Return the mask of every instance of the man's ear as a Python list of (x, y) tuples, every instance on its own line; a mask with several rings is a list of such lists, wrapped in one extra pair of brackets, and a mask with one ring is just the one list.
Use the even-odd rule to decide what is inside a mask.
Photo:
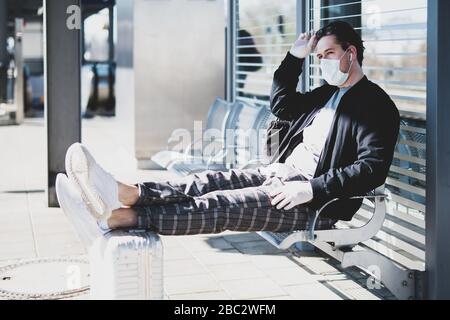
[(355, 50), (351, 50), (350, 61), (351, 62), (353, 62), (353, 60), (357, 60), (357, 52), (356, 47), (353, 46), (351, 47), (352, 49), (355, 48)]

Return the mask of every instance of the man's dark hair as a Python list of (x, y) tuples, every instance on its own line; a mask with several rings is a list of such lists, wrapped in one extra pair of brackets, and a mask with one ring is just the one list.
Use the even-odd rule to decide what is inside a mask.
[(347, 50), (351, 45), (355, 46), (357, 50), (357, 56), (359, 64), (362, 65), (364, 58), (364, 52), (365, 48), (363, 44), (361, 37), (356, 31), (349, 23), (342, 21), (336, 21), (331, 23), (319, 30), (316, 34), (317, 41), (326, 36), (333, 35), (336, 37), (337, 43), (342, 46), (343, 50)]

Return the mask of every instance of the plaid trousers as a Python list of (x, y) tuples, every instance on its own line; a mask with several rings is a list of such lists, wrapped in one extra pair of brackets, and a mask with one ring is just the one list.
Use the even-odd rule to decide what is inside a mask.
[[(164, 182), (148, 182), (136, 184), (140, 190), (140, 195), (136, 204), (132, 207), (136, 213), (138, 222), (137, 228), (150, 230), (163, 235), (187, 235), (220, 233), (226, 230), (244, 232), (261, 231), (284, 232), (307, 229), (309, 224), (309, 215), (314, 212), (306, 205), (301, 205), (289, 210), (279, 210), (271, 204), (270, 190), (284, 181), (307, 180), (304, 176), (297, 174), (286, 177), (278, 177), (276, 173), (262, 167), (257, 169), (245, 170), (230, 170), (226, 172), (206, 171), (170, 181)], [(319, 218), (316, 225), (316, 229), (330, 229), (338, 221), (325, 218)]]

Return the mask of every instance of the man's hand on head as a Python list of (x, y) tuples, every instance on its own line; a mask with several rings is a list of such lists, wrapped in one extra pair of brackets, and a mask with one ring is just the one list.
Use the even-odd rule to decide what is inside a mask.
[(293, 45), (290, 50), (290, 53), (294, 56), (301, 59), (304, 59), (312, 53), (315, 49), (317, 45), (316, 31), (310, 31), (312, 32), (302, 33)]
[(299, 205), (307, 203), (313, 200), (313, 192), (311, 184), (307, 181), (293, 181), (289, 182), (285, 182), (283, 186), (278, 187), (271, 191), (270, 195), (272, 198), (271, 204), (280, 210), (289, 210)]

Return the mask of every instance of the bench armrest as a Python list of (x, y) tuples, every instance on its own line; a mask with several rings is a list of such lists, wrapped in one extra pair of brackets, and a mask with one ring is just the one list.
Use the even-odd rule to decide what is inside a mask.
[(349, 200), (364, 199), (373, 200), (374, 203), (378, 198), (378, 200), (383, 199), (383, 200), (388, 196), (384, 192), (384, 185), (370, 192), (365, 195), (357, 196), (353, 196), (345, 199), (341, 198), (337, 198), (332, 200), (328, 202), (319, 209), (315, 211), (315, 213), (309, 217), (310, 221), (309, 228), (309, 235), (311, 240), (314, 240), (314, 236), (316, 225), (318, 219), (322, 213), (330, 204), (343, 200)]

